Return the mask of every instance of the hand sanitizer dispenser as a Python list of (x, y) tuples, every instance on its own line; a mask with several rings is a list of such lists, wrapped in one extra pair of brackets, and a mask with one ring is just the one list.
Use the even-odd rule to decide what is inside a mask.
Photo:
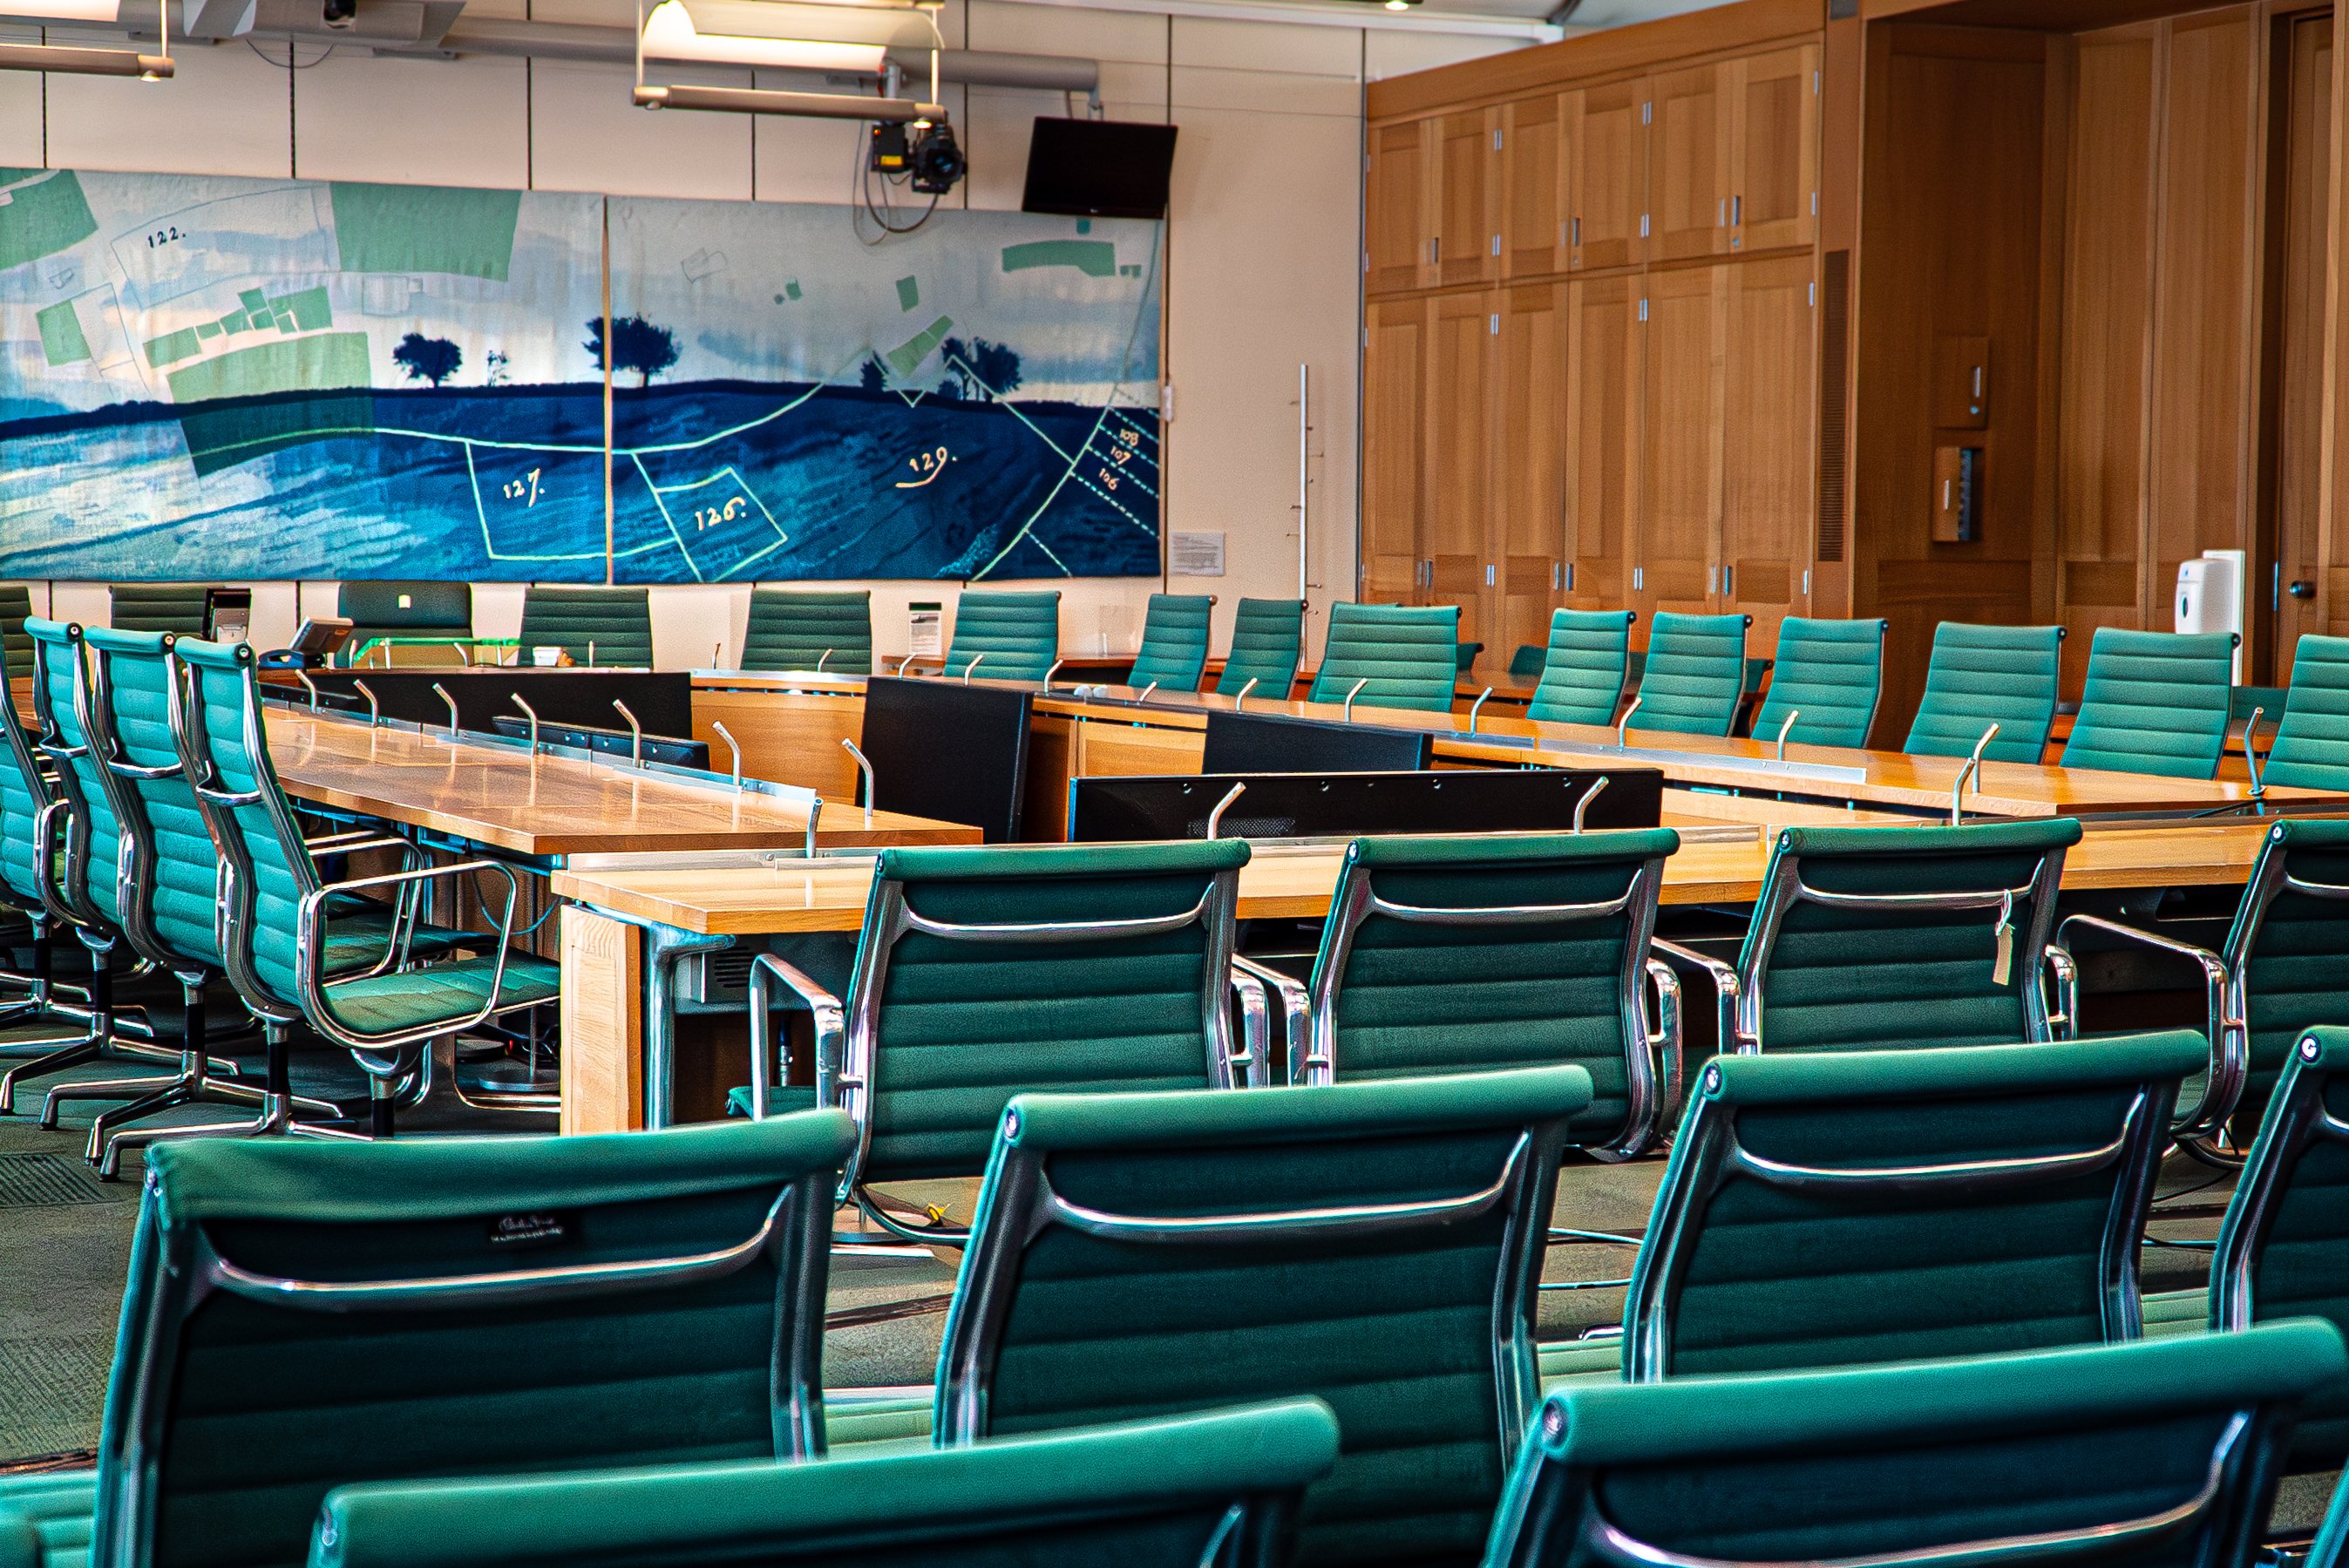
[(2179, 564), (2174, 603), (2174, 629), (2180, 634), (2232, 632), (2238, 635), (2232, 668), (2233, 683), (2240, 685), (2246, 555), (2241, 550), (2213, 550)]

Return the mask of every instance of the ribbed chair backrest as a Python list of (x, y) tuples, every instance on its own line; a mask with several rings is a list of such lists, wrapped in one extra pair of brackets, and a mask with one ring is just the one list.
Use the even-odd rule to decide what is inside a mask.
[(1553, 612), (1548, 645), (1540, 668), (1539, 685), (1528, 707), (1527, 717), (1535, 721), (1599, 725), (1612, 724), (1625, 682), (1629, 648), (1629, 631), (1637, 613), (1626, 611), (1588, 612), (1561, 609)]
[(2304, 1033), (2320, 1025), (2349, 1025), (2349, 994), (2341, 982), (2349, 966), (2349, 821), (2285, 818), (2270, 825), (2221, 951), (2246, 1029), (2246, 1078), (2231, 1119), (2237, 1147), (2248, 1147), (2260, 1127), (2278, 1078)]
[(1569, 1568), (1569, 1564), (1694, 1563), (1739, 1568), (1802, 1561), (1864, 1568), (1995, 1563), (2036, 1568), (2089, 1560), (2116, 1568), (2191, 1568), (2253, 1560), (2264, 1535), (2297, 1400), (2349, 1365), (2338, 1334), (2319, 1324), (2293, 1324), (2243, 1336), (2204, 1336), (1713, 1382), (1575, 1386), (1557, 1391), (1544, 1406), (1496, 1517), (1486, 1568)]
[(2200, 1036), (2183, 1030), (2080, 1043), (1716, 1057), (1702, 1071), (1667, 1167), (1625, 1303), (1625, 1371), (1630, 1381), (2023, 1350), (2137, 1336), (2140, 1320), (2137, 1264), (2140, 1233), (2180, 1081), (2208, 1060)]
[[(1665, 860), (1680, 847), (1676, 831), (1661, 829), (1610, 832), (1361, 839), (1349, 846), (1309, 982), (1314, 1029), (1309, 1059), (1290, 1064), (1290, 1082), (1350, 1081), (1564, 1064), (1583, 1067), (1593, 1078), (1594, 1099), (1571, 1127), (1577, 1144), (1625, 1157), (1648, 1148), (1676, 1106), (1680, 1050), (1661, 1037), (1678, 1035), (1677, 983), (1649, 954)], [(1644, 995), (1658, 969), (1665, 995), (1658, 1016)]]
[(2060, 766), (2205, 779), (2215, 777), (2229, 727), (2233, 633), (2183, 634), (2102, 627), (2094, 634), (2081, 706), (2062, 756)]
[(1323, 655), (1308, 700), (1319, 703), (1341, 703), (1359, 683), (1364, 683), (1356, 700), (1364, 707), (1450, 712), (1457, 682), (1458, 605), (1414, 606), (1340, 603), (1331, 605)]
[[(2228, 1332), (2285, 1318), (2322, 1317), (2338, 1327), (2349, 1324), (2349, 1028), (2327, 1026), (2309, 1029), (2292, 1044), (2220, 1229), (2212, 1266), (2209, 1327)], [(2290, 1461), (2294, 1471), (2338, 1469), (2349, 1459), (2349, 1383), (2327, 1385), (2304, 1410)]]
[(340, 1487), (326, 1500), (310, 1568), (559, 1568), (591, 1561), (604, 1568), (677, 1568), (721, 1561), (909, 1568), (1048, 1563), (1066, 1568), (1279, 1568), (1300, 1493), (1335, 1463), (1339, 1433), (1326, 1405), (1295, 1400), (941, 1450), (851, 1449), (820, 1463), (696, 1465), (569, 1477)]
[(1507, 674), (1515, 680), (1538, 679), (1547, 665), (1547, 645), (1539, 644), (1525, 644), (1519, 645), (1512, 656)]
[(1262, 1074), (1261, 1063), (1237, 1063), (1226, 1003), (1239, 869), (1249, 858), (1245, 840), (1119, 845), (885, 850), (879, 856), (850, 986), (843, 1062), (816, 1063), (819, 1102), (852, 1110), (865, 1136), (845, 1183), (976, 1176), (983, 1171), (1003, 1105), (1022, 1089), (1116, 1090), (1223, 1087)]
[(117, 583), (109, 585), (109, 625), (118, 631), (202, 636), (205, 634), (209, 585), (197, 583)]
[(1645, 730), (1725, 737), (1732, 732), (1745, 687), (1744, 638), (1751, 618), (1744, 614), (1691, 615), (1667, 612), (1655, 615), (1640, 674), (1637, 699), (1640, 706), (1631, 727)]
[(1772, 682), (1751, 727), (1754, 738), (1775, 741), (1783, 736), (1791, 743), (1857, 748), (1867, 746), (1880, 693), (1882, 645), (1888, 623), (1881, 619), (1825, 620), (1789, 616), (1781, 624)]
[(173, 635), (94, 628), (86, 633), (94, 697), (89, 712), (102, 779), (117, 819), (126, 829), (129, 859), (125, 881), (131, 893), (119, 923), (135, 951), (176, 974), (219, 973), (224, 961), (216, 932), (221, 861), (188, 779), (174, 732), (182, 704)]
[(873, 671), (873, 633), (870, 591), (756, 589), (752, 592), (741, 661), (743, 670), (783, 670), (866, 675)]
[(6, 678), (12, 682), (30, 679), (33, 665), (32, 645), (23, 625), (31, 614), (30, 588), (25, 583), (0, 583), (0, 655), (4, 655)]
[(1590, 1083), (1578, 1067), (1249, 1093), (1019, 1097), (1006, 1111), (944, 1336), (936, 1431), (942, 1445), (1285, 1396), (1319, 1396), (1336, 1410), (1341, 1450), (1334, 1473), (1305, 1494), (1297, 1563), (1474, 1564), (1533, 1405), (1535, 1305), (1558, 1162)]
[[(61, 913), (54, 879), (57, 859), (71, 829), (55, 783), (40, 765), (35, 748), (36, 741), (14, 700), (0, 703), (0, 899), (26, 913)], [(35, 678), (29, 635), (25, 640), (27, 660), (26, 679)], [(37, 686), (34, 712), (38, 713)]]
[(320, 1501), (341, 1483), (805, 1455), (823, 1451), (819, 1362), (833, 1176), (854, 1137), (846, 1117), (818, 1111), (764, 1121), (618, 1136), (317, 1144), (293, 1140), (195, 1140), (151, 1150), (99, 1446), (93, 1566), (193, 1568), (303, 1563)]
[(2062, 627), (1984, 625), (1943, 622), (1937, 626), (1924, 694), (1903, 749), (1918, 755), (1970, 756), (1992, 723), (1999, 726), (1999, 733), (1982, 752), (1987, 760), (2039, 763), (2054, 720), (2059, 694)]
[(1154, 685), (1168, 692), (1195, 692), (1201, 684), (1208, 654), (1213, 598), (1209, 595), (1174, 595), (1160, 593), (1149, 597), (1142, 644), (1126, 684), (1136, 690)]
[(976, 673), (978, 678), (1040, 682), (1059, 658), (1059, 592), (1010, 592), (965, 589), (955, 604), (953, 637), (945, 659), (945, 674), (958, 676), (969, 672), (973, 660), (979, 660)]
[(67, 903), (83, 916), (112, 929), (120, 921), (119, 875), (123, 838), (81, 716), (89, 694), (82, 626), (35, 617), (26, 624), (36, 647), (36, 665), (34, 688), (41, 751), (56, 763), (57, 789), (71, 816), (60, 886)]
[(2349, 791), (2349, 638), (2311, 634), (2302, 635), (2294, 651), (2292, 681), (2277, 729), (2265, 755), (2262, 774), (2267, 782), (2280, 786)]
[(1301, 600), (1269, 600), (1243, 598), (1237, 608), (1231, 645), (1215, 688), (1216, 695), (1236, 696), (1254, 680), (1253, 696), (1286, 701), (1294, 685), (1303, 646), (1303, 604)]
[(471, 583), (456, 582), (384, 580), (344, 582), (337, 589), (337, 614), (355, 623), (347, 645), (355, 651), (376, 638), (444, 638), (461, 641), (472, 636), (472, 598)]
[(526, 587), (520, 635), (522, 663), (530, 664), (534, 647), (554, 646), (564, 649), (577, 665), (592, 662), (599, 667), (652, 667), (654, 656), (647, 590), (641, 588), (596, 588), (533, 583)]
[(1907, 828), (1790, 828), (1778, 830), (1739, 960), (1738, 1048), (1777, 1052), (1907, 1046), (1947, 1047), (2044, 1040), (2052, 1034), (2041, 982), (2066, 850), (2082, 836), (2076, 820)]

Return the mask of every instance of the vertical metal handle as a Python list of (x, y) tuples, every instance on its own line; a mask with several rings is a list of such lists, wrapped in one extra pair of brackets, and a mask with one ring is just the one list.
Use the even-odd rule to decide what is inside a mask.
[(1210, 812), (1206, 824), (1206, 838), (1211, 841), (1217, 837), (1221, 820), (1226, 810), (1245, 792), (1247, 786), (1245, 780), (1235, 784)]
[(1346, 722), (1350, 722), (1352, 707), (1356, 697), (1360, 692), (1368, 683), (1369, 676), (1358, 680), (1343, 700), (1342, 718)]
[(592, 638), (588, 640), (587, 650), (587, 660), (588, 667), (592, 668), (595, 666), (595, 641)]
[(1638, 696), (1627, 709), (1618, 726), (1618, 750), (1628, 750), (1628, 729), (1632, 717), (1644, 701), (1644, 696)]
[(453, 742), (459, 732), (458, 707), (445, 687), (436, 681), (432, 686), (432, 689), (441, 698), (449, 711), (449, 737)]
[(1785, 751), (1789, 735), (1795, 722), (1799, 717), (1799, 709), (1791, 709), (1776, 738), (1776, 760), (1783, 763), (1785, 759)]
[(369, 725), (372, 729), (379, 724), (379, 703), (377, 696), (364, 681), (354, 679), (354, 686), (367, 700), (369, 714)]
[(1571, 219), (1571, 242), (1572, 246), (1578, 248), (1580, 244), (1580, 237), (1581, 221), (1578, 215)]
[(1571, 831), (1576, 834), (1583, 833), (1585, 817), (1590, 805), (1609, 784), (1609, 776), (1600, 775), (1577, 801), (1573, 814)]
[(539, 717), (532, 706), (519, 692), (510, 694), (511, 701), (528, 717), (530, 750), (533, 758), (539, 754)]
[(869, 827), (873, 820), (874, 780), (874, 771), (869, 760), (853, 740), (843, 738), (839, 744), (850, 753), (860, 769), (864, 779), (864, 809), (865, 824)]
[(631, 762), (635, 766), (641, 766), (642, 731), (636, 717), (622, 700), (614, 698), (611, 705), (628, 723), (632, 735)]
[(1732, 226), (1742, 225), (1742, 194), (1732, 197), (1731, 220)]

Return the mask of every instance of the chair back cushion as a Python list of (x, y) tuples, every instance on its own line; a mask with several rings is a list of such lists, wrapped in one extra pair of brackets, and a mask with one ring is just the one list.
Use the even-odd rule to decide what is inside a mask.
[[(1751, 728), (1754, 738), (1775, 741), (1784, 734), (1790, 743), (1850, 748), (1866, 747), (1880, 692), (1882, 643), (1888, 623), (1882, 620), (1824, 620), (1787, 616), (1780, 629), (1772, 683)], [(1786, 727), (1789, 715), (1795, 717), (1791, 732)]]
[(2054, 719), (2059, 691), (2062, 627), (1982, 625), (1943, 621), (1937, 626), (1924, 695), (1903, 749), (1920, 755), (1969, 756), (1992, 722), (2001, 730), (1982, 753), (1987, 760), (2040, 762)]
[(534, 647), (555, 646), (564, 649), (576, 664), (593, 663), (599, 667), (652, 667), (654, 658), (647, 591), (642, 588), (593, 588), (533, 583), (526, 589), (520, 635), (522, 663), (531, 663)]
[(0, 653), (5, 653), (5, 674), (11, 682), (29, 680), (33, 664), (32, 645), (23, 627), (31, 614), (29, 586), (21, 583), (0, 583)]
[(1413, 606), (1340, 603), (1332, 604), (1323, 655), (1309, 700), (1319, 703), (1341, 703), (1359, 682), (1364, 683), (1356, 702), (1364, 707), (1450, 712), (1458, 675), (1457, 655), (1458, 605)]
[(1725, 737), (1731, 733), (1745, 687), (1744, 638), (1749, 617), (1740, 614), (1697, 616), (1667, 612), (1655, 615), (1639, 685), (1639, 711), (1631, 725), (1637, 729)]
[[(2340, 984), (2344, 965), (2349, 965), (2349, 821), (2284, 817), (2270, 825), (2222, 953), (2241, 981), (2248, 1031), (2247, 1078), (2231, 1120), (2238, 1148), (2248, 1148), (2258, 1131), (2278, 1078), (2304, 1033), (2318, 1025), (2349, 1025), (2349, 995)], [(2342, 889), (2344, 896), (2327, 896), (2325, 889)]]
[(116, 583), (109, 586), (109, 625), (119, 631), (202, 636), (205, 634), (209, 586), (202, 583)]
[(2095, 633), (2079, 713), (2062, 755), (2061, 766), (2206, 779), (2215, 777), (2229, 725), (2233, 634), (2180, 634), (2102, 627)]
[(945, 660), (945, 672), (952, 676), (965, 674), (974, 658), (985, 655), (976, 672), (979, 678), (1040, 682), (1059, 655), (1059, 592), (1012, 592), (965, 589), (955, 604), (953, 637)]
[[(2311, 634), (2302, 635), (2294, 648), (2291, 686), (2272, 741), (2264, 756), (2263, 776), (2268, 782), (2283, 786), (2349, 792), (2349, 638)], [(2276, 722), (2279, 717), (2271, 712), (2265, 722)]]
[(86, 634), (99, 701), (94, 714), (102, 749), (111, 749), (114, 760), (135, 769), (169, 769), (167, 776), (140, 779), (109, 768), (103, 774), (118, 815), (138, 842), (144, 864), (137, 906), (126, 912), (126, 928), (141, 948), (160, 947), (146, 955), (219, 971), (222, 959), (215, 925), (220, 892), (220, 859), (182, 767), (172, 720), (179, 668), (171, 653), (173, 636), (92, 628)]
[(1237, 609), (1232, 641), (1215, 689), (1217, 695), (1237, 696), (1253, 680), (1257, 683), (1251, 696), (1286, 701), (1293, 686), (1301, 657), (1303, 606), (1301, 601), (1242, 598)]
[(1208, 595), (1173, 595), (1161, 593), (1150, 595), (1142, 645), (1127, 681), (1136, 690), (1154, 684), (1169, 692), (1196, 692), (1202, 678), (1208, 652), (1212, 598)]
[(1539, 684), (1528, 707), (1527, 717), (1535, 721), (1599, 725), (1611, 725), (1624, 684), (1633, 612), (1587, 612), (1561, 609), (1553, 612), (1548, 646), (1539, 668)]
[(743, 670), (814, 671), (821, 661), (823, 672), (867, 676), (873, 670), (873, 634), (869, 590), (755, 589), (752, 593), (741, 659)]
[(37, 665), (34, 691), (45, 743), (74, 754), (57, 761), (58, 788), (77, 819), (75, 833), (81, 854), (67, 860), (69, 896), (109, 925), (119, 925), (120, 915), (119, 882), (121, 830), (100, 777), (97, 758), (77, 711), (78, 688), (87, 684), (83, 627), (36, 617), (26, 624), (35, 644)]
[(443, 637), (462, 641), (472, 636), (472, 599), (471, 583), (453, 581), (345, 581), (337, 589), (337, 614), (355, 623), (348, 645), (355, 649), (378, 637)]

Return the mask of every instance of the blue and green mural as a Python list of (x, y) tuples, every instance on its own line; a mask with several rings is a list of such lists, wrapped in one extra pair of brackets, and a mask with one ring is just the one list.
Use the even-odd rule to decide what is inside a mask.
[(1151, 223), (942, 211), (916, 232), (866, 246), (841, 208), (355, 184), (0, 170), (0, 576), (125, 580), (372, 577), (646, 583), (1157, 574), (1160, 228)]

